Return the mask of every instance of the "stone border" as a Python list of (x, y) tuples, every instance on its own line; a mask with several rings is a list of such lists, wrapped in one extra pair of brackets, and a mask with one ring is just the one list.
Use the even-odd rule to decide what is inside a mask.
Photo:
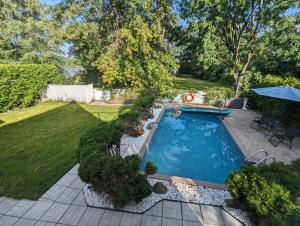
[(93, 191), (91, 187), (87, 185), (83, 188), (83, 192), (86, 202), (89, 207), (101, 208), (114, 210), (133, 213), (143, 214), (151, 208), (158, 203), (163, 200), (177, 201), (202, 205), (210, 205), (219, 207), (223, 209), (239, 221), (246, 225), (251, 225), (251, 224), (246, 214), (242, 210), (227, 207), (225, 203), (225, 199), (232, 199), (231, 194), (227, 191), (209, 188), (205, 188), (202, 186), (193, 185), (189, 185), (185, 183), (181, 183), (172, 181), (172, 182), (160, 179), (148, 178), (149, 183), (153, 186), (156, 182), (160, 182), (169, 188), (167, 194), (157, 194), (152, 191), (151, 195), (145, 198), (140, 202), (136, 204), (132, 204), (119, 209), (115, 209), (109, 200), (107, 195), (103, 194), (99, 194)]
[[(152, 138), (155, 132), (158, 127), (158, 125), (157, 125), (152, 128), (151, 129), (145, 140), (145, 141), (141, 148), (139, 152), (139, 156), (140, 154), (141, 160), (143, 158), (146, 150), (147, 150), (147, 146), (150, 145)], [(165, 107), (166, 106), (162, 105), (162, 109), (159, 113), (155, 121), (155, 123), (159, 123), (165, 111)], [(151, 123), (150, 121), (149, 123)]]

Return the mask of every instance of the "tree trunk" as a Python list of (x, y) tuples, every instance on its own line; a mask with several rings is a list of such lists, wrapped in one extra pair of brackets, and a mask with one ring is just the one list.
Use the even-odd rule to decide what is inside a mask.
[(236, 81), (235, 82), (235, 97), (238, 97), (239, 96), (239, 92), (242, 85), (243, 75), (242, 76), (239, 72), (239, 76), (238, 74)]

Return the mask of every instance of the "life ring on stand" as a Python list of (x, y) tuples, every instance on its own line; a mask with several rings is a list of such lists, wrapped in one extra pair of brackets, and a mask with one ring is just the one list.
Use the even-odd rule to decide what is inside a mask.
[(184, 96), (185, 103), (186, 102), (192, 102), (194, 100), (195, 96), (190, 92), (188, 93)]

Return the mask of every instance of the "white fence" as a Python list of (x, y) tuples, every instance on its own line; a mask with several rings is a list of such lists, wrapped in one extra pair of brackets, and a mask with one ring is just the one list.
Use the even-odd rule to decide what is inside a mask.
[[(47, 86), (47, 88), (45, 94), (46, 97), (52, 100), (59, 101), (73, 101), (89, 103), (93, 101), (94, 100), (104, 101), (108, 101), (110, 100), (112, 96), (110, 91), (93, 88), (93, 84), (85, 85), (59, 85), (51, 84)], [(125, 90), (121, 89), (117, 89), (113, 91), (115, 95), (121, 95), (121, 96), (125, 94)]]
[(55, 85), (51, 84), (47, 86), (47, 87), (45, 95), (52, 100), (59, 101), (70, 101), (75, 100), (73, 101), (89, 103), (94, 99), (94, 89), (92, 84), (86, 85)]

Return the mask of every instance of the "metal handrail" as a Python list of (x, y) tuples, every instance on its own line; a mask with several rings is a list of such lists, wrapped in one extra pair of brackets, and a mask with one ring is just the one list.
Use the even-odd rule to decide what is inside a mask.
[(268, 156), (262, 159), (254, 165), (257, 166), (262, 162), (264, 162), (264, 164), (266, 164), (267, 159), (273, 159), (273, 163), (274, 162), (276, 161), (274, 157), (272, 156)]
[(255, 156), (260, 153), (265, 153), (266, 157), (268, 157), (268, 152), (267, 152), (263, 150), (260, 150), (256, 152), (250, 156), (249, 156), (244, 160), (245, 162), (249, 160), (251, 158)]

